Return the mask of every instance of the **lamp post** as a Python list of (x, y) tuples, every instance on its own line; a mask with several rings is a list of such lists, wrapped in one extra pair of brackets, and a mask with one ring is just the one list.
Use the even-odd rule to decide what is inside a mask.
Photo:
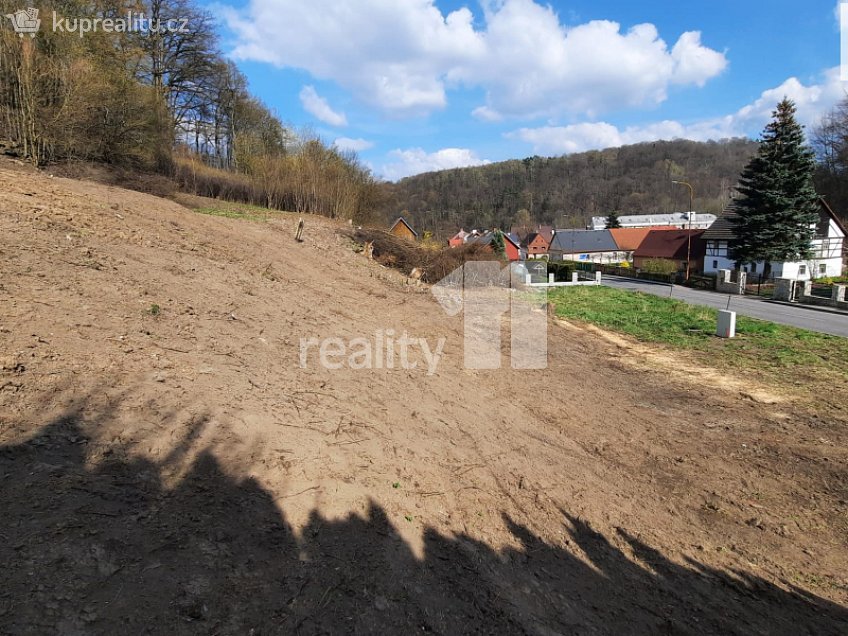
[(688, 283), (690, 276), (691, 246), (693, 211), (693, 205), (694, 193), (692, 185), (686, 181), (672, 180), (673, 184), (683, 185), (689, 188), (689, 229), (687, 239), (687, 254), (685, 278)]

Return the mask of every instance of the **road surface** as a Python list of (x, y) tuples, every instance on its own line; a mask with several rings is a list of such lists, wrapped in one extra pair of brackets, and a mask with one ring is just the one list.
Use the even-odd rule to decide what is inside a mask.
[[(730, 309), (741, 315), (833, 335), (848, 337), (848, 316), (804, 307), (770, 302), (758, 297), (744, 296), (731, 296)], [(635, 279), (605, 275), (601, 280), (604, 285), (617, 288), (643, 292), (660, 296), (668, 296), (694, 304), (721, 309), (727, 309), (728, 295), (707, 291), (697, 290), (677, 285), (672, 288), (668, 285)]]

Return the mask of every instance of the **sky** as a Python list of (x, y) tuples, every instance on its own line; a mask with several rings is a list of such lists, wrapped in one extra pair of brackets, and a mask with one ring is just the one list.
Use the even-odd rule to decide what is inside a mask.
[(247, 76), (252, 90), (289, 126), (312, 131), (340, 148), (354, 150), (378, 177), (391, 181), (417, 173), (539, 155), (551, 156), (653, 140), (682, 138), (704, 140), (741, 136), (758, 137), (778, 101), (787, 96), (797, 101), (800, 122), (810, 127), (847, 94), (848, 83), (840, 81), (840, 26), (837, 0), (695, 0), (685, 3), (656, 0), (579, 0), (544, 3), (527, 0), (255, 0), (207, 4), (218, 20), (224, 51)]

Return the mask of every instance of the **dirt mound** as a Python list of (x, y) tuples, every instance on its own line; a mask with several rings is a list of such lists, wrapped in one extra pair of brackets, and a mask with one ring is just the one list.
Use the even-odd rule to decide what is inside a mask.
[[(668, 371), (668, 365), (624, 363), (620, 346), (582, 329), (550, 329), (548, 369), (519, 372), (506, 368), (484, 372), (463, 369), (462, 316), (446, 316), (424, 288), (354, 252), (339, 226), (308, 216), (303, 244), (293, 241), (298, 217), (278, 213), (256, 220), (215, 216), (216, 201), (203, 214), (146, 194), (45, 175), (6, 162), (0, 165), (0, 492), (4, 584), (0, 590), (0, 633), (398, 633), (419, 630), (440, 633), (845, 633), (848, 629), (845, 533), (848, 527), (845, 420), (818, 418), (786, 402), (776, 407)], [(384, 353), (378, 369), (358, 369), (342, 356), (339, 370), (321, 367), (316, 346), (303, 352), (302, 340), (356, 340)], [(443, 346), (437, 368), (388, 366), (388, 332)]]

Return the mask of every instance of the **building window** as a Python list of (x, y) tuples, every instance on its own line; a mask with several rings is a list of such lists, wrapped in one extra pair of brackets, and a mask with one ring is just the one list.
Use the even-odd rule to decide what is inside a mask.
[(823, 275), (825, 275), (827, 272), (827, 268), (826, 264), (820, 264), (819, 267), (819, 273)]
[(757, 269), (757, 265), (758, 264), (754, 263), (752, 264), (751, 265), (751, 273), (756, 273)]
[(713, 269), (718, 269), (718, 262), (717, 260), (713, 260)]
[(799, 276), (803, 276), (806, 275), (807, 271), (806, 265), (800, 265), (799, 268)]

